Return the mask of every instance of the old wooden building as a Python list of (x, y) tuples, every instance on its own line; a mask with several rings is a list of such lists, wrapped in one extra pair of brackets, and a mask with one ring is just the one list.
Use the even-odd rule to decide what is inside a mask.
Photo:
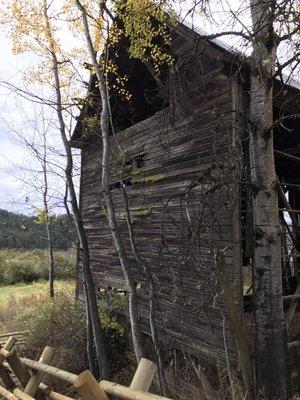
[[(212, 361), (219, 355), (235, 357), (235, 337), (227, 316), (215, 266), (215, 254), (224, 250), (225, 258), (224, 270), (231, 281), (236, 303), (249, 333), (252, 329), (251, 304), (251, 185), (248, 164), (248, 145), (247, 118), (249, 99), (249, 75), (247, 60), (217, 39), (211, 41), (201, 38), (201, 33), (179, 23), (172, 31), (171, 52), (175, 62), (163, 71), (160, 80), (156, 79), (148, 66), (128, 56), (125, 45), (120, 45), (118, 61), (121, 73), (128, 76), (127, 89), (133, 94), (129, 103), (114, 94), (111, 100), (114, 129), (111, 136), (111, 187), (114, 197), (117, 217), (132, 265), (139, 297), (139, 309), (141, 325), (146, 334), (150, 334), (149, 321), (149, 287), (144, 271), (131, 254), (122, 187), (126, 190), (135, 239), (141, 257), (148, 265), (155, 283), (155, 317), (163, 350), (168, 355), (181, 351)], [(92, 269), (97, 286), (110, 292), (127, 290), (108, 226), (101, 193), (101, 140), (97, 118), (98, 99), (93, 76), (90, 81), (89, 100), (83, 108), (72, 139), (73, 146), (81, 149), (81, 207), (89, 241)], [(279, 198), (279, 211), (282, 224), (282, 259), (285, 294), (294, 293), (299, 271), (299, 240), (300, 178), (299, 167), (300, 145), (300, 121), (295, 118), (284, 121), (274, 133), (274, 148), (277, 173), (284, 195)], [(274, 105), (274, 117), (300, 112), (300, 86), (294, 82), (286, 83), (279, 81), (275, 84)], [(286, 308), (292, 307), (287, 299)]]

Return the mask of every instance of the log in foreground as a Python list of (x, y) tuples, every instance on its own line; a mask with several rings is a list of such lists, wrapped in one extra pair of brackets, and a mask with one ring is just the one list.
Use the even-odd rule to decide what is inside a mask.
[(0, 334), (0, 338), (5, 338), (11, 336), (18, 336), (26, 334), (29, 331), (16, 331), (18, 332), (14, 332), (8, 333)]
[(14, 395), (20, 400), (35, 400), (35, 399), (21, 390), (17, 388), (14, 391)]
[(78, 375), (62, 370), (58, 368), (41, 363), (37, 361), (35, 361), (25, 358), (20, 358), (23, 363), (23, 364), (30, 368), (34, 370), (40, 371), (47, 374), (59, 379), (60, 379), (73, 385), (75, 381), (78, 377)]
[(86, 370), (80, 374), (74, 383), (74, 387), (82, 398), (84, 400), (108, 400), (108, 398), (105, 392), (99, 384), (91, 373), (90, 371)]
[(171, 400), (170, 398), (164, 397), (157, 395), (138, 390), (135, 390), (115, 383), (104, 380), (102, 380), (101, 382), (100, 380), (100, 385), (108, 395), (114, 396), (120, 399), (129, 400)]
[(8, 400), (19, 400), (18, 397), (17, 397), (12, 393), (2, 386), (0, 386), (0, 396)]
[(39, 388), (45, 395), (48, 398), (52, 400), (74, 400), (74, 399), (70, 397), (51, 390), (48, 386), (43, 383), (40, 383)]
[[(34, 397), (38, 389), (43, 377), (43, 372), (35, 370), (26, 385), (24, 392), (30, 396)], [(52, 347), (46, 346), (42, 353), (41, 357), (39, 358), (39, 362), (41, 363), (45, 363), (45, 364), (50, 362), (52, 358), (54, 353), (54, 349)]]
[(143, 391), (148, 392), (149, 389), (151, 385), (156, 372), (157, 367), (156, 364), (149, 360), (144, 358), (142, 358), (139, 363), (138, 367), (135, 373), (131, 383), (130, 386), (131, 389)]

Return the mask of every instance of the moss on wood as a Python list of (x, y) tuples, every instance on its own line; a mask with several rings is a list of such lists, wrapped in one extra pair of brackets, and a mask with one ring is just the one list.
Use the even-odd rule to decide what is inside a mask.
[(151, 175), (153, 176), (141, 177), (133, 177), (132, 182), (132, 183), (147, 184), (154, 184), (159, 182), (167, 178), (166, 177), (165, 175)]
[[(152, 214), (152, 210), (150, 207), (146, 206), (137, 206), (139, 207), (134, 207), (130, 208), (129, 213), (130, 211), (130, 216), (131, 218), (146, 217), (150, 216)], [(116, 216), (121, 219), (125, 219), (126, 217), (126, 211), (116, 212)]]

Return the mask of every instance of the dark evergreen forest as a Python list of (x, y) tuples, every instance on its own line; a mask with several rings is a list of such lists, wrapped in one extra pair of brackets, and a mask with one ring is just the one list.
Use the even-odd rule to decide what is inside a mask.
[[(20, 214), (13, 213), (5, 210), (0, 210), (0, 250), (5, 248), (10, 249), (43, 249), (47, 247), (45, 228), (44, 224), (37, 224), (34, 217), (30, 217)], [(71, 237), (73, 237), (73, 228), (67, 215), (57, 216), (51, 217), (50, 225), (53, 235), (54, 248), (58, 250), (67, 250), (71, 245)]]

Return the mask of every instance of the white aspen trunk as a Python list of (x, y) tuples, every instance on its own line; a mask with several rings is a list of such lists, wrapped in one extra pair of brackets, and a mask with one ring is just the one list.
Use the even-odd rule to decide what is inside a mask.
[(138, 305), (137, 294), (134, 279), (123, 242), (121, 237), (119, 228), (116, 220), (113, 200), (109, 184), (109, 107), (105, 79), (97, 61), (96, 55), (90, 35), (86, 11), (79, 0), (76, 0), (76, 4), (82, 14), (82, 18), (87, 44), (91, 59), (98, 81), (102, 105), (100, 118), (101, 122), (102, 147), (102, 189), (105, 196), (109, 226), (111, 231), (115, 247), (117, 251), (125, 280), (129, 298), (129, 312), (133, 345), (137, 362), (144, 356), (142, 334), (140, 327), (139, 320)]
[(258, 390), (263, 393), (267, 399), (287, 399), (289, 395), (286, 327), (284, 318), (282, 294), (281, 240), (278, 207), (278, 199), (273, 147), (273, 134), (269, 129), (273, 122), (273, 85), (271, 78), (275, 69), (275, 61), (277, 45), (273, 27), (273, 13), (275, 5), (274, 1), (268, 2), (261, 0), (250, 0), (254, 35), (254, 40), (252, 58), (250, 106), (250, 119), (251, 123), (250, 136), (250, 163), (252, 180), (255, 187), (253, 199), (254, 231), (254, 297), (256, 336), (256, 375)]
[(44, 0), (44, 15), (52, 60), (52, 65), (55, 83), (56, 99), (56, 108), (59, 124), (61, 137), (65, 150), (67, 158), (67, 162), (65, 172), (70, 197), (74, 220), (82, 253), (82, 258), (83, 272), (85, 287), (86, 302), (88, 304), (97, 356), (97, 361), (99, 369), (99, 373), (101, 378), (109, 376), (108, 361), (105, 346), (105, 338), (99, 314), (95, 287), (90, 267), (89, 248), (87, 238), (78, 204), (72, 175), (73, 167), (73, 159), (70, 145), (67, 139), (63, 113), (58, 66), (58, 61), (56, 56), (52, 34), (47, 12), (48, 8), (47, 4), (47, 0)]

